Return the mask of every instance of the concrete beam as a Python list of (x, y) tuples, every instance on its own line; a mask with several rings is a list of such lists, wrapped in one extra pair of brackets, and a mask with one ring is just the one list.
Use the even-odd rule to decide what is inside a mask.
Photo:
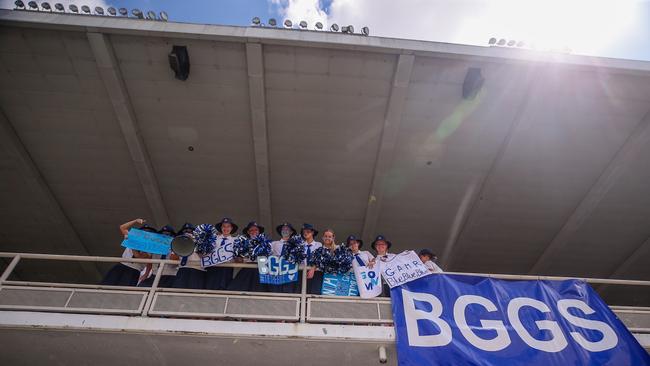
[[(44, 198), (44, 206), (48, 208), (50, 213), (50, 217), (62, 238), (64, 239), (61, 251), (67, 254), (90, 255), (89, 251), (82, 241), (65, 212), (50, 188), (8, 119), (3, 111), (0, 111), (0, 143), (20, 168), (26, 184), (29, 185), (31, 190), (35, 192), (41, 192)], [(89, 279), (99, 279), (101, 274), (96, 264), (89, 262), (79, 262), (79, 265)]]
[(385, 115), (382, 133), (369, 194), (362, 233), (363, 239), (368, 240), (374, 236), (383, 198), (384, 182), (387, 174), (392, 164), (396, 144), (400, 126), (402, 121), (402, 115), (414, 62), (415, 56), (411, 55), (401, 54), (398, 59), (393, 78), (392, 86)]
[(271, 208), (270, 185), (268, 143), (266, 108), (264, 77), (264, 69), (262, 45), (258, 43), (247, 43), (246, 48), (247, 68), (248, 76), (249, 96), (253, 143), (257, 184), (258, 204), (259, 208), (258, 219), (263, 225), (272, 225), (272, 213)]
[(102, 79), (111, 102), (122, 132), (125, 138), (131, 158), (133, 162), (152, 214), (156, 226), (170, 224), (169, 217), (165, 208), (153, 168), (137, 124), (137, 120), (112, 47), (106, 35), (99, 33), (88, 32), (87, 37), (91, 47)]
[(529, 272), (531, 274), (541, 274), (546, 270), (554, 255), (567, 246), (572, 236), (592, 214), (606, 195), (624, 173), (631, 162), (639, 153), (642, 148), (650, 143), (650, 111), (648, 111), (628, 137), (625, 142), (610, 161), (607, 166), (562, 227), (542, 253), (537, 261), (532, 267)]

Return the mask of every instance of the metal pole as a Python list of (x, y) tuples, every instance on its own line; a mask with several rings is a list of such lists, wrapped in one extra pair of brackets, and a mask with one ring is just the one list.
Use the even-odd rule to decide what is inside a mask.
[(306, 321), (306, 305), (307, 275), (307, 266), (303, 266), (302, 271), (301, 295), (300, 312), (300, 323), (305, 323)]
[(155, 275), (154, 281), (149, 291), (149, 293), (143, 309), (142, 316), (144, 317), (148, 316), (149, 309), (153, 301), (153, 298), (156, 291), (157, 290), (165, 263), (164, 262), (159, 265)]
[(0, 286), (5, 282), (12, 272), (20, 260), (21, 259), (21, 255), (17, 254), (19, 255), (14, 256), (12, 260), (7, 267), (0, 278)]

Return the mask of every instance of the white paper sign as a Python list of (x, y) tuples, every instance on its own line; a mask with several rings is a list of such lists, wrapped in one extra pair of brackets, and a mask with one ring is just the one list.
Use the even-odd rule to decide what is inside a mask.
[(220, 246), (213, 251), (207, 255), (201, 258), (201, 266), (205, 268), (206, 267), (214, 266), (223, 263), (232, 261), (234, 256), (233, 247), (233, 242), (228, 242), (221, 246)]
[(427, 267), (422, 262), (418, 256), (414, 251), (405, 251), (390, 258), (385, 261), (381, 260), (380, 265), (382, 276), (388, 285), (392, 288), (414, 280), (425, 276), (431, 274)]
[(353, 266), (355, 277), (356, 279), (360, 297), (365, 298), (371, 298), (379, 296), (382, 291), (381, 273), (376, 265), (371, 269), (367, 266), (361, 266), (355, 261), (353, 261)]

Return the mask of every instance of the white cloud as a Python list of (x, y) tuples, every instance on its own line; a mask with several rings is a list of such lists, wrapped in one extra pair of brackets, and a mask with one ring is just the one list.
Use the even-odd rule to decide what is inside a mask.
[(336, 22), (341, 25), (353, 24), (357, 30), (364, 26), (370, 27), (371, 35), (379, 36), (467, 44), (486, 45), (490, 37), (513, 39), (535, 43), (542, 48), (555, 48), (568, 47), (579, 53), (597, 54), (631, 30), (638, 15), (637, 7), (642, 0), (412, 0), (332, 0), (328, 14), (323, 9), (322, 3), (317, 0), (270, 0), (273, 5), (280, 7), (280, 13), (295, 22), (304, 19), (312, 24), (316, 19), (328, 23)]

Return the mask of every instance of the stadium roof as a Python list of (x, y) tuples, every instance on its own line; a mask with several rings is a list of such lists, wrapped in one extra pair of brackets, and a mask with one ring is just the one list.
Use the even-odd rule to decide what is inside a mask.
[[(373, 235), (381, 233), (393, 240), (395, 250), (427, 247), (437, 252), (447, 270), (650, 279), (650, 62), (609, 59), (499, 47), (481, 47), (297, 30), (171, 23), (132, 19), (0, 10), (0, 223), (1, 250), (101, 255), (118, 255), (118, 224), (142, 216), (156, 225), (213, 222), (228, 215), (241, 225), (255, 218), (269, 228), (284, 221), (334, 228), (340, 241), (351, 233), (363, 235), (368, 248)], [(187, 46), (191, 65), (188, 81), (176, 80), (167, 59), (173, 45)], [(469, 68), (479, 68), (485, 84), (475, 98), (463, 99), (463, 84)], [(97, 268), (67, 266), (58, 273), (76, 278)]]

